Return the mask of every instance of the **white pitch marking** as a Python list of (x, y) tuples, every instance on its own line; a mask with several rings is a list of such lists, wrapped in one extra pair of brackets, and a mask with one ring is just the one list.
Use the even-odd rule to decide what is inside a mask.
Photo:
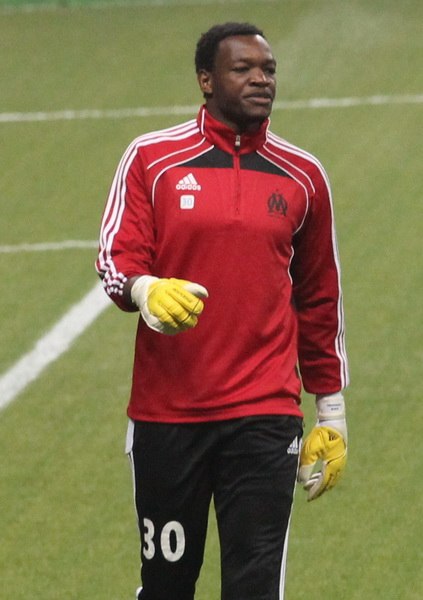
[[(194, 115), (198, 110), (198, 105), (176, 105), (174, 106), (122, 108), (118, 109), (94, 109), (53, 111), (0, 113), (0, 123), (41, 122), (98, 119), (118, 119), (139, 117), (144, 118), (155, 116), (161, 116)], [(377, 95), (361, 97), (326, 98), (317, 98), (287, 101), (276, 101), (273, 105), (273, 110), (291, 110), (337, 108), (349, 108), (359, 106), (365, 106), (417, 104), (423, 104), (423, 94), (405, 94), (403, 95)]]
[[(21, 5), (8, 5), (0, 7), (0, 14), (30, 13), (37, 12), (75, 11), (78, 10), (107, 10), (119, 8), (164, 8), (168, 7), (175, 8), (176, 6), (174, 2), (170, 2), (166, 0), (123, 0), (105, 1), (99, 0), (88, 4), (78, 3), (66, 5), (59, 3), (51, 3), (45, 2), (38, 4), (31, 4), (31, 2)], [(191, 6), (199, 6), (211, 4), (240, 4), (249, 0), (184, 0), (178, 4), (178, 7)], [(256, 2), (267, 3), (276, 3), (278, 0), (255, 0)]]
[(31, 252), (54, 251), (58, 251), (66, 249), (79, 249), (98, 248), (99, 241), (93, 240), (65, 240), (60, 242), (27, 243), (23, 243), (14, 245), (0, 245), (0, 254), (11, 253)]
[(101, 284), (96, 284), (94, 288), (79, 302), (72, 307), (46, 334), (37, 341), (33, 349), (20, 358), (10, 369), (0, 377), (0, 410), (4, 409), (10, 403), (32, 382), (37, 378), (46, 367), (57, 359), (70, 348), (73, 343), (111, 303)]

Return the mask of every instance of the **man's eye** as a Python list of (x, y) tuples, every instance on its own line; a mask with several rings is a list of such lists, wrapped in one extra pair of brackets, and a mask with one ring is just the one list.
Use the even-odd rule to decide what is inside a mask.
[(237, 67), (234, 67), (233, 70), (234, 72), (241, 73), (246, 72), (250, 69), (246, 66), (241, 66)]

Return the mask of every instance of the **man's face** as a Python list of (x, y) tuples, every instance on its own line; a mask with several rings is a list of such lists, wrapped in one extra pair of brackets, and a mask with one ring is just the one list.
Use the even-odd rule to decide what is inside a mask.
[(201, 89), (207, 96), (207, 106), (210, 112), (214, 117), (228, 125), (237, 132), (254, 131), (270, 115), (276, 88), (276, 63), (269, 45), (265, 39), (258, 35), (240, 35), (226, 38), (220, 42), (215, 59), (215, 63), (212, 72), (201, 71), (198, 77)]

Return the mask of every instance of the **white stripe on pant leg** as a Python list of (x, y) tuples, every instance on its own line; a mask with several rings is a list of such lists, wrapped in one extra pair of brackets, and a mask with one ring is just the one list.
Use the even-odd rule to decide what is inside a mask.
[(136, 506), (136, 487), (135, 470), (133, 454), (133, 450), (134, 432), (135, 424), (133, 420), (129, 418), (126, 436), (125, 448), (125, 452), (129, 459), (131, 469), (133, 489), (133, 498), (135, 511), (137, 518), (138, 524), (139, 526), (139, 521), (138, 514)]
[(296, 476), (295, 481), (293, 493), (293, 501), (291, 505), (291, 509), (285, 536), (283, 552), (281, 566), (280, 578), (279, 593), (279, 600), (284, 600), (284, 596), (286, 576), (286, 569), (288, 548), (288, 544), (290, 528), (293, 506), (295, 496), (295, 492), (300, 462), (300, 458), (302, 443), (302, 437), (300, 441)]
[[(134, 434), (135, 424), (133, 420), (129, 418), (126, 436), (125, 448), (125, 452), (128, 456), (130, 463), (131, 471), (132, 475), (133, 491), (133, 499), (134, 505), (138, 526), (139, 528), (139, 519), (138, 512), (136, 506), (136, 489), (135, 470), (133, 454), (133, 450)], [(138, 600), (138, 596), (143, 587), (137, 587), (135, 595), (135, 599)]]
[(286, 564), (287, 560), (288, 542), (290, 527), (291, 521), (292, 509), (291, 507), (291, 511), (286, 532), (284, 543), (283, 553), (282, 557), (280, 577), (279, 596), (279, 600), (284, 600), (285, 581), (286, 575)]
[(131, 419), (128, 420), (128, 425), (127, 429), (125, 447), (125, 453), (129, 455), (132, 451), (133, 446), (134, 434), (134, 421)]

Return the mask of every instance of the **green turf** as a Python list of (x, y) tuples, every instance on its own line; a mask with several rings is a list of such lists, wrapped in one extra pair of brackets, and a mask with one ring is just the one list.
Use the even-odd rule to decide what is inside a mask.
[[(352, 385), (347, 395), (350, 437), (350, 459), (346, 476), (337, 489), (310, 505), (299, 488), (292, 521), (286, 600), (420, 600), (422, 594), (421, 455), (422, 292), (421, 197), (422, 104), (274, 111), (271, 129), (320, 156), (332, 181), (342, 264)], [(214, 22), (232, 19), (253, 21), (264, 28), (278, 58), (279, 100), (422, 93), (423, 42), (419, 30), (423, 15), (421, 1), (298, 0), (253, 2), (179, 2), (98, 9), (81, 4), (50, 10), (20, 11), (18, 0), (0, 4), (0, 113), (186, 105), (201, 102), (193, 71), (193, 54), (197, 36)], [(123, 451), (135, 318), (110, 307), (66, 353), (0, 415), (0, 597), (11, 600), (33, 597), (42, 600), (131, 600), (137, 582), (138, 548), (129, 469)], [(181, 117), (163, 117), (0, 124), (2, 175), (0, 179), (0, 245), (96, 238), (105, 197), (116, 165), (127, 143), (139, 133), (179, 122)], [(94, 249), (0, 255), (1, 374), (29, 349), (43, 333), (94, 286)], [(212, 513), (205, 565), (195, 600), (219, 600), (219, 564), (216, 531)], [(307, 428), (313, 421), (312, 399), (305, 397)]]

